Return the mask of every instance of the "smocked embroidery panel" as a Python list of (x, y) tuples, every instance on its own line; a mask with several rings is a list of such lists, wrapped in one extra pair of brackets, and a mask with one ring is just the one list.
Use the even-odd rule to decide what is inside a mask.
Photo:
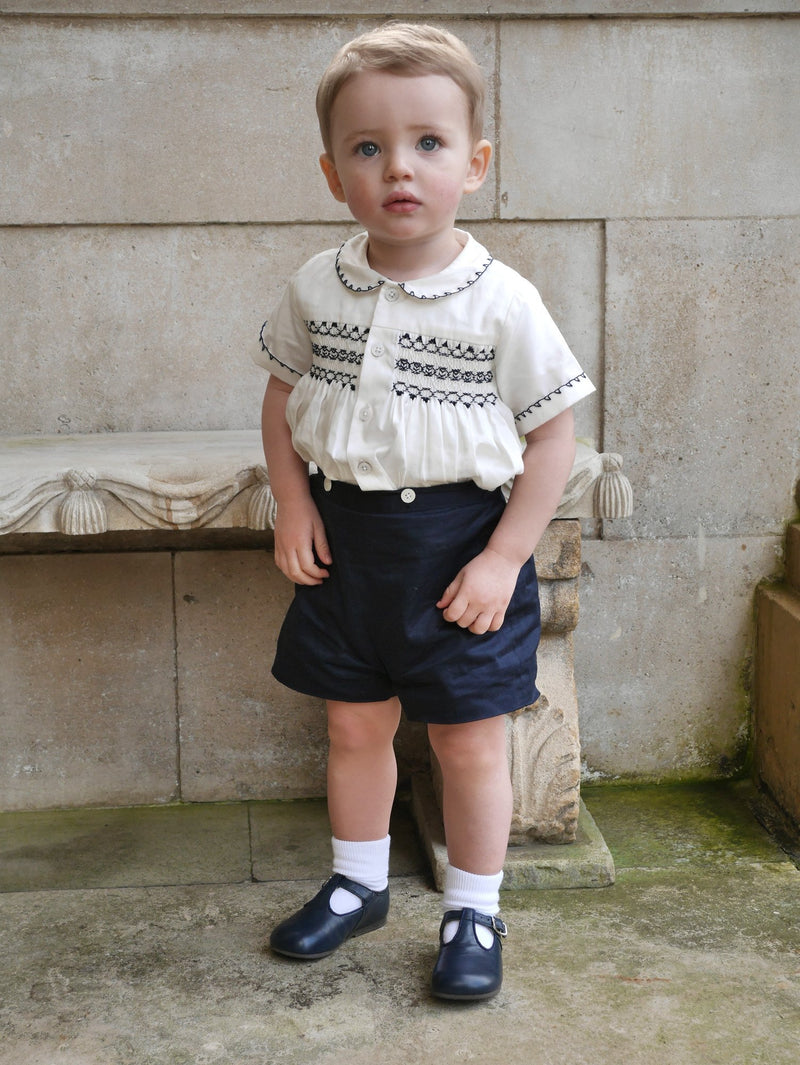
[[(494, 385), (495, 348), (403, 332), (397, 338), (397, 356), (394, 362), (392, 393), (416, 400), (479, 406), (494, 405), (498, 400)], [(356, 390), (370, 329), (345, 323), (322, 321), (305, 321), (311, 338), (314, 360), (309, 373), (311, 379), (352, 391)]]
[(306, 326), (312, 339), (313, 362), (309, 372), (311, 379), (323, 381), (328, 385), (336, 385), (355, 391), (360, 366), (362, 365), (369, 329), (354, 325), (324, 321), (306, 321)]
[(396, 363), (393, 391), (399, 395), (406, 395), (414, 399), (444, 403), (482, 406), (496, 404), (497, 398), (494, 385), (495, 348), (406, 333), (401, 334), (398, 340), (399, 356)]

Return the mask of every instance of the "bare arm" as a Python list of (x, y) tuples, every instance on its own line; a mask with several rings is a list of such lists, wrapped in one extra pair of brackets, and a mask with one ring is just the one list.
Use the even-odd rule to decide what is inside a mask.
[[(286, 406), (292, 387), (273, 376), (269, 378), (262, 409), (262, 438), (272, 491), (277, 504), (275, 527), (275, 560), (280, 570), (294, 583), (318, 586), (329, 573), (324, 567), (331, 564), (332, 560), (322, 520), (310, 494), (307, 465), (294, 449), (286, 416)], [(317, 564), (314, 552), (323, 566)]]
[(573, 410), (568, 409), (526, 435), (527, 446), (523, 456), (524, 471), (516, 477), (505, 511), (484, 551), (461, 570), (437, 604), (445, 619), (478, 634), (497, 630), (501, 627), (522, 566), (532, 554), (559, 504), (573, 464), (575, 453)]

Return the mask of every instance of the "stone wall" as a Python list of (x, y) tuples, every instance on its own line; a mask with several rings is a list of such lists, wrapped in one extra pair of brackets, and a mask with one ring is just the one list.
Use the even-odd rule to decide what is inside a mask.
[[(330, 198), (319, 171), (312, 91), (334, 47), (389, 14), (444, 21), (468, 42), (491, 77), (488, 134), (496, 145), (495, 169), (483, 190), (465, 205), (464, 223), (500, 257), (534, 280), (599, 392), (578, 408), (578, 431), (601, 450), (622, 452), (637, 504), (632, 520), (585, 524), (581, 619), (575, 641), (585, 771), (593, 778), (713, 777), (741, 766), (748, 735), (753, 588), (779, 570), (782, 537), (800, 467), (800, 321), (798, 315), (800, 173), (800, 6), (795, 0), (724, 2), (705, 0), (497, 0), (390, 0), (221, 0), (34, 0), (4, 3), (0, 17), (0, 327), (0, 431), (7, 434), (254, 428), (264, 379), (249, 359), (262, 322), (290, 272), (311, 254), (353, 232), (344, 210)], [(168, 561), (153, 553), (140, 558), (144, 580)], [(153, 626), (166, 626), (170, 604), (153, 602)], [(13, 567), (36, 566), (40, 585), (47, 559), (33, 555)], [(25, 597), (25, 573), (2, 593)], [(201, 557), (186, 555), (176, 571), (188, 573)]]

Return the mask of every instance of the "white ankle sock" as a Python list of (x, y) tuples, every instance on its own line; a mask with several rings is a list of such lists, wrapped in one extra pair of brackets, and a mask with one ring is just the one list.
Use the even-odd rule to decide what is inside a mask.
[[(390, 835), (374, 841), (344, 841), (332, 836), (333, 862), (333, 872), (341, 874), (373, 891), (381, 891), (387, 887), (390, 844)], [(330, 905), (334, 913), (340, 914), (350, 913), (362, 907), (362, 900), (353, 893), (343, 888), (337, 888), (331, 896)]]
[[(444, 911), (470, 908), (490, 916), (496, 915), (499, 911), (499, 892), (504, 872), (491, 875), (472, 874), (448, 864), (446, 871), (443, 904)], [(476, 935), (480, 943), (487, 948), (492, 946), (494, 938), (494, 931), (476, 923)], [(445, 944), (455, 936), (459, 921), (448, 921), (443, 929), (442, 938)]]

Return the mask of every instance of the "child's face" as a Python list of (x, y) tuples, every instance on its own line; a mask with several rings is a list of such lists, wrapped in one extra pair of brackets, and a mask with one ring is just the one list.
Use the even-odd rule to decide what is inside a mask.
[(385, 264), (401, 259), (408, 266), (415, 250), (425, 267), (445, 268), (458, 252), (453, 226), (462, 195), (481, 187), (492, 152), (487, 141), (473, 142), (465, 94), (455, 82), (443, 75), (400, 76), (382, 71), (362, 71), (346, 82), (334, 101), (331, 118), (331, 154), (322, 155), (321, 164), (333, 194), (369, 232), (370, 261)]

